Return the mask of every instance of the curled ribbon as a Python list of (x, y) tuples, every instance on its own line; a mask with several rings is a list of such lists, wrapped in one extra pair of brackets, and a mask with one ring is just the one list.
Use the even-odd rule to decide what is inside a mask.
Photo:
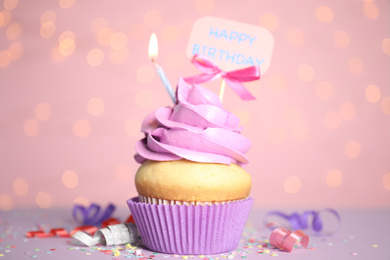
[(35, 231), (30, 231), (26, 233), (27, 238), (28, 237), (35, 237), (44, 238), (56, 236), (68, 238), (72, 236), (74, 234), (79, 231), (83, 231), (89, 234), (93, 235), (98, 229), (97, 227), (93, 226), (80, 226), (82, 227), (77, 227), (74, 229), (69, 233), (66, 230), (62, 228), (58, 228), (52, 229), (47, 233), (46, 234), (43, 230)]
[(295, 212), (290, 215), (277, 211), (272, 211), (267, 214), (265, 219), (265, 223), (268, 223), (267, 218), (272, 215), (278, 216), (287, 220), (293, 230), (303, 229), (307, 229), (309, 226), (309, 218), (312, 217), (312, 221), (311, 226), (312, 230), (318, 235), (325, 235), (321, 232), (323, 228), (323, 223), (320, 214), (323, 212), (328, 212), (335, 216), (338, 223), (337, 229), (333, 232), (328, 235), (330, 235), (338, 232), (340, 228), (341, 218), (337, 211), (333, 209), (328, 208), (319, 211), (311, 210), (306, 211), (301, 214)]
[(276, 227), (272, 232), (270, 236), (270, 243), (273, 247), (290, 252), (293, 250), (295, 244), (300, 240), (300, 244), (305, 248), (308, 248), (309, 238), (303, 231), (297, 230), (293, 232), (278, 225), (274, 223), (270, 223), (266, 226), (269, 227)]
[[(99, 217), (99, 213), (101, 209), (101, 207), (100, 206), (94, 203), (92, 203), (89, 207), (85, 207), (81, 205), (77, 204), (74, 205), (72, 213), (74, 219), (78, 222), (84, 225), (90, 225), (97, 226), (101, 224), (105, 220), (110, 218), (115, 209), (115, 207), (113, 204), (109, 204), (105, 211)], [(81, 214), (81, 218), (80, 220), (80, 216)]]
[[(42, 230), (34, 231), (30, 231), (26, 233), (26, 237), (33, 237), (44, 238), (56, 236), (67, 238), (71, 237), (79, 231), (83, 231), (89, 235), (93, 235), (99, 230), (98, 227), (91, 225), (83, 225), (85, 226), (81, 226), (74, 228), (69, 234), (65, 229), (61, 228), (56, 228), (52, 229), (47, 233)], [(121, 222), (115, 218), (111, 218), (104, 220), (102, 223), (102, 228), (105, 228), (112, 225), (116, 225), (121, 224)], [(133, 216), (132, 217), (131, 213), (124, 223), (131, 223), (135, 224), (135, 222)]]
[(119, 245), (128, 243), (132, 244), (136, 241), (137, 237), (137, 229), (134, 223), (127, 223), (123, 224), (108, 225), (107, 227), (100, 229), (91, 237), (87, 233), (80, 231), (71, 236), (81, 242), (85, 245), (90, 247), (99, 244), (103, 244), (107, 246), (114, 245)]
[(217, 79), (222, 77), (226, 82), (239, 97), (244, 100), (251, 100), (256, 99), (245, 87), (241, 82), (246, 82), (255, 80), (260, 79), (260, 70), (258, 66), (253, 66), (238, 70), (227, 72), (223, 71), (211, 61), (206, 58), (199, 55), (200, 54), (195, 54), (192, 60), (193, 64), (202, 72), (202, 74), (190, 77), (184, 78), (185, 81), (191, 84), (197, 83), (196, 84), (205, 82)]

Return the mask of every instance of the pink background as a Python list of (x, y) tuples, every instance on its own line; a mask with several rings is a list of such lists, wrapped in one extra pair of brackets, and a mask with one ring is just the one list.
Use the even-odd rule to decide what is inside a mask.
[[(224, 106), (241, 118), (244, 129), (243, 134), (252, 140), (253, 146), (248, 155), (250, 162), (246, 168), (253, 178), (252, 194), (258, 207), (390, 207), (390, 46), (389, 1), (332, 0), (302, 1), (219, 1), (215, 0), (179, 1), (110, 1), (46, 0), (26, 1), (4, 0), (0, 4), (0, 210), (8, 210), (24, 206), (37, 206), (44, 208), (94, 202), (104, 205), (111, 201), (119, 206), (125, 206), (125, 200), (136, 195), (133, 179), (138, 165), (133, 161), (134, 145), (143, 135), (139, 132), (141, 120), (157, 107), (172, 105), (147, 55), (149, 37), (154, 31), (159, 39), (159, 56), (157, 60), (164, 69), (173, 86), (181, 76), (191, 76), (199, 73), (185, 55), (192, 24), (199, 18), (208, 15), (267, 27), (275, 37), (275, 46), (270, 68), (260, 81), (245, 84), (258, 99), (251, 102), (243, 102), (228, 88), (225, 93)], [(204, 84), (218, 93), (219, 82)]]

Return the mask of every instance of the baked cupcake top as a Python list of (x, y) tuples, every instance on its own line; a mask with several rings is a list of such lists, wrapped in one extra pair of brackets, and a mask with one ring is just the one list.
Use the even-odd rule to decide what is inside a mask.
[(148, 160), (140, 166), (135, 177), (135, 182), (138, 193), (144, 197), (161, 199), (170, 201), (199, 202), (207, 202), (211, 203), (218, 202), (234, 201), (248, 198), (251, 188), (251, 177), (246, 171), (236, 164), (232, 164), (228, 165), (215, 163), (200, 163), (183, 160), (160, 162)]
[(166, 107), (160, 108), (147, 116), (143, 122), (141, 131), (145, 133), (145, 138), (137, 142), (135, 146), (136, 152), (135, 158), (138, 163), (142, 163), (147, 160), (160, 161), (172, 161), (184, 159), (196, 162), (228, 164), (234, 163), (239, 165), (248, 163), (248, 159), (244, 154), (248, 151), (251, 145), (250, 140), (241, 135), (241, 129), (238, 117), (222, 108), (219, 98), (215, 93), (197, 84), (190, 85), (180, 78), (178, 85), (176, 94), (177, 98), (177, 103), (172, 107)]

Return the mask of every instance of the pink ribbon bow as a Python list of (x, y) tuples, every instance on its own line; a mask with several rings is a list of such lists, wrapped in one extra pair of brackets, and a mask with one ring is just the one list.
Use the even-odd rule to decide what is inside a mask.
[(211, 61), (206, 58), (199, 55), (200, 54), (194, 54), (192, 61), (193, 63), (203, 74), (198, 75), (190, 77), (184, 78), (185, 81), (191, 84), (196, 83), (202, 83), (220, 78), (221, 76), (226, 82), (239, 97), (244, 100), (251, 100), (256, 99), (245, 87), (241, 82), (246, 82), (255, 80), (260, 79), (260, 70), (258, 66), (253, 66), (238, 70), (227, 72), (223, 71)]

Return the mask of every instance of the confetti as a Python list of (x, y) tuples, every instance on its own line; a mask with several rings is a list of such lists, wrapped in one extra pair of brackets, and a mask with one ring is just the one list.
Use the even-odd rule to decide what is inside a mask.
[(371, 246), (375, 248), (379, 246), (377, 244), (374, 244)]

